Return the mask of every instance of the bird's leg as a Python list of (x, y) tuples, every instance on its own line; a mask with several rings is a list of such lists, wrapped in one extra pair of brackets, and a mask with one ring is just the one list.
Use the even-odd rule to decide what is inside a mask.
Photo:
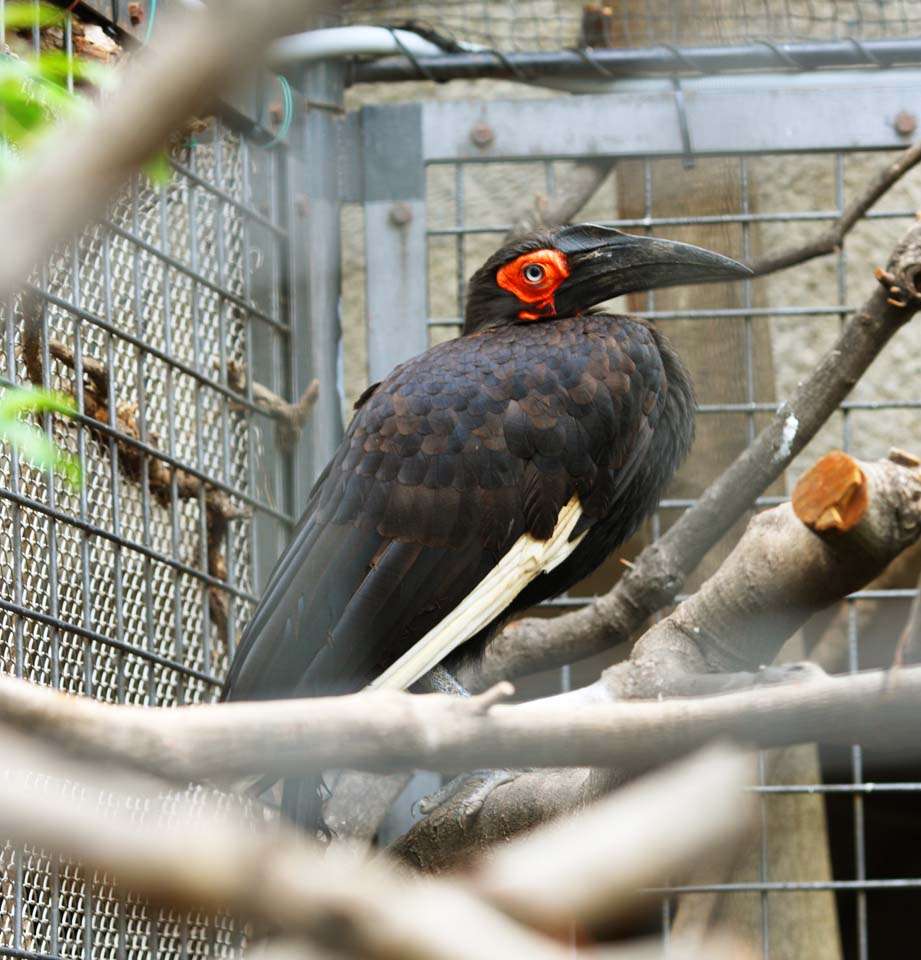
[[(425, 817), (443, 805), (448, 805), (461, 826), (469, 824), (479, 813), (489, 796), (498, 786), (513, 781), (523, 770), (499, 769), (480, 769), (466, 772), (455, 777), (437, 791), (416, 801), (413, 810)], [(439, 664), (418, 683), (430, 691), (465, 697), (471, 697), (470, 693), (447, 668)]]
[(441, 693), (469, 698), (471, 694), (457, 679), (450, 671), (441, 664), (435, 667), (419, 681), (419, 686), (424, 686), (431, 692)]

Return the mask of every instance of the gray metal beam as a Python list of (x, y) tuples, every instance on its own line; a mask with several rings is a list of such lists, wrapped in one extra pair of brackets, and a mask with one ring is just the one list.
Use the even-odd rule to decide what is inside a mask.
[(428, 345), (427, 317), (425, 171), (422, 143), (422, 108), (419, 103), (389, 107), (368, 107), (362, 110), (360, 127), (365, 223), (367, 340), (370, 383), (382, 379), (399, 363), (425, 350)]
[[(341, 337), (340, 318), (341, 254), (338, 185), (338, 115), (329, 109), (308, 109), (292, 139), (296, 146), (292, 153), (291, 181), (296, 200), (291, 232), (292, 278), (292, 346), (291, 367), (292, 395), (298, 397), (315, 376), (320, 382), (320, 395), (296, 450), (293, 467), (293, 508), (296, 515), (302, 509), (314, 480), (330, 458), (342, 436)], [(308, 69), (300, 86), (306, 98), (328, 104), (340, 104), (343, 90), (343, 70), (340, 64), (322, 62)]]
[[(696, 78), (681, 83), (690, 149), (696, 154), (885, 149), (906, 146), (912, 139), (896, 132), (894, 121), (899, 112), (915, 113), (921, 100), (921, 74), (913, 71), (892, 71)], [(681, 103), (668, 81), (650, 80), (619, 83), (613, 92), (600, 95), (494, 101), (441, 101), (422, 104), (423, 155), (426, 162), (600, 156), (680, 155), (685, 152), (679, 112)]]

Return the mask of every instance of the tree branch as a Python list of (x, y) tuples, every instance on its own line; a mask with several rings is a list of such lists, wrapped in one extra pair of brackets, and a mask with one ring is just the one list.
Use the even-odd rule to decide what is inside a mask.
[[(733, 553), (701, 589), (640, 639), (629, 660), (606, 671), (596, 685), (515, 708), (519, 719), (556, 708), (569, 739), (571, 763), (614, 768), (614, 772), (584, 770), (526, 774), (490, 795), (475, 822), (460, 829), (450, 811), (443, 808), (419, 823), (395, 844), (394, 852), (433, 869), (481, 851), (515, 830), (549, 818), (571, 805), (581, 805), (682, 742), (684, 738), (717, 733), (714, 716), (721, 734), (764, 747), (835, 738), (835, 723), (849, 730), (843, 742), (873, 742), (913, 751), (911, 714), (917, 713), (921, 686), (908, 692), (921, 668), (906, 669), (893, 687), (882, 672), (832, 679), (802, 670), (757, 669), (774, 658), (783, 642), (811, 615), (874, 578), (902, 550), (921, 535), (921, 476), (913, 459), (898, 451), (891, 460), (858, 464), (842, 453), (827, 456), (802, 478), (792, 498), (803, 514), (800, 519), (789, 502), (754, 517)], [(606, 744), (619, 754), (615, 761), (587, 758), (577, 726), (589, 716), (606, 716), (608, 709), (624, 712), (607, 735)], [(624, 703), (625, 699), (693, 695), (733, 689), (743, 691), (709, 698)], [(834, 510), (848, 521), (817, 534), (812, 530)], [(899, 713), (869, 717), (861, 711), (871, 701)], [(847, 708), (839, 697), (853, 683), (862, 689)], [(633, 756), (621, 753), (619, 736), (635, 737)], [(652, 723), (632, 725), (626, 715), (634, 709)], [(800, 678), (808, 682), (768, 687), (762, 684)], [(894, 705), (904, 695), (904, 712)]]
[[(712, 847), (734, 841), (751, 823), (752, 804), (740, 803), (740, 790), (753, 779), (750, 763), (723, 749), (699, 756), (609, 799), (584, 816), (512, 844), (485, 871), (464, 880), (416, 882), (396, 875), (385, 861), (356, 866), (333, 855), (325, 857), (302, 834), (281, 824), (249, 822), (199, 796), (195, 803), (123, 773), (101, 772), (28, 739), (8, 734), (0, 739), (5, 774), (0, 780), (0, 829), (11, 841), (34, 844), (116, 878), (120, 886), (164, 905), (230, 912), (271, 932), (307, 937), (316, 946), (376, 960), (477, 960), (489, 956), (559, 960), (572, 956), (570, 949), (541, 933), (566, 934), (574, 921), (582, 931), (595, 929), (612, 915), (621, 915), (637, 902), (636, 888), (659, 884), (668, 873), (682, 872)], [(583, 954), (596, 960), (632, 957), (631, 952), (598, 950)], [(580, 877), (557, 899), (560, 882)], [(536, 915), (535, 902), (557, 905)], [(550, 860), (537, 869), (532, 865), (549, 854)]]
[(703, 556), (744, 513), (761, 492), (782, 473), (828, 419), (890, 339), (921, 307), (921, 299), (914, 281), (921, 265), (921, 225), (914, 225), (896, 247), (875, 291), (847, 322), (836, 343), (752, 443), (659, 540), (644, 549), (633, 566), (610, 591), (582, 609), (552, 619), (526, 618), (511, 623), (487, 648), (479, 672), (471, 670), (459, 678), (470, 689), (482, 689), (501, 677), (512, 678), (569, 663), (596, 654), (618, 643), (629, 641), (650, 615), (672, 601)]
[[(268, 416), (276, 420), (278, 424), (278, 446), (284, 452), (291, 452), (319, 397), (319, 382), (315, 377), (308, 385), (296, 402), (289, 402), (259, 382), (253, 381), (251, 388), (253, 403)], [(245, 366), (238, 361), (230, 360), (226, 364), (228, 386), (242, 396), (246, 396), (248, 376)], [(219, 361), (214, 365), (220, 367)]]
[(838, 251), (845, 237), (875, 203), (896, 183), (921, 160), (921, 144), (914, 144), (889, 161), (865, 187), (862, 193), (849, 204), (839, 218), (813, 240), (805, 244), (793, 246), (779, 252), (767, 254), (750, 261), (749, 265), (756, 276), (763, 276)]
[(77, 755), (121, 763), (181, 782), (194, 777), (219, 781), (266, 772), (283, 776), (343, 766), (372, 771), (517, 766), (613, 766), (635, 769), (693, 750), (716, 737), (729, 736), (764, 748), (818, 740), (830, 743), (875, 742), (914, 747), (913, 726), (921, 696), (921, 666), (902, 670), (894, 687), (883, 670), (832, 678), (810, 676), (805, 683), (770, 685), (708, 698), (694, 697), (657, 702), (606, 702), (573, 694), (522, 705), (494, 705), (485, 711), (474, 702), (449, 696), (375, 692), (339, 697), (152, 710), (85, 701), (8, 677), (0, 677), (0, 719), (9, 726), (41, 736)]

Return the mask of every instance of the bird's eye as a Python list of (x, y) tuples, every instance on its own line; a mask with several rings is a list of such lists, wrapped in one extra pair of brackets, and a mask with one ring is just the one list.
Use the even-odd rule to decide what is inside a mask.
[(523, 275), (526, 281), (536, 284), (540, 282), (544, 279), (545, 273), (544, 267), (536, 263), (530, 263), (524, 268)]

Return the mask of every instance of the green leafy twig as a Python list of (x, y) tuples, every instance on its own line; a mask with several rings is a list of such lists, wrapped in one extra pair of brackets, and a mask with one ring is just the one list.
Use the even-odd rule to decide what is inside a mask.
[[(12, 55), (0, 56), (0, 137), (14, 147), (22, 147), (42, 133), (57, 120), (78, 116), (87, 106), (86, 98), (72, 92), (68, 86), (69, 79), (101, 89), (111, 88), (116, 79), (115, 72), (101, 65), (76, 58), (63, 50), (52, 50), (21, 58)], [(63, 24), (64, 10), (45, 4), (14, 3), (6, 5), (3, 11), (3, 21), (7, 30), (26, 30), (36, 25), (41, 28)], [(171, 172), (167, 152), (161, 151), (148, 162), (144, 169), (147, 176), (156, 186), (169, 182)], [(8, 153), (0, 163), (0, 174), (8, 174), (17, 157)]]
[(82, 478), (79, 463), (75, 458), (61, 450), (42, 430), (22, 419), (25, 414), (46, 412), (72, 416), (78, 412), (67, 398), (60, 394), (36, 388), (8, 388), (0, 399), (0, 438), (15, 447), (23, 458), (36, 467), (57, 470), (74, 486), (79, 486)]

